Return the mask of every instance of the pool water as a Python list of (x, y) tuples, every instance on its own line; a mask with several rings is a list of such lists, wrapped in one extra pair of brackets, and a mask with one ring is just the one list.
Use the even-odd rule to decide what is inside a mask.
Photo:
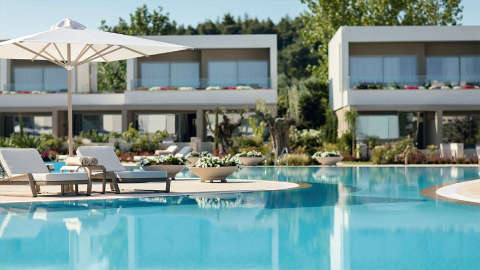
[[(422, 197), (419, 193), (422, 189), (437, 184), (479, 177), (480, 171), (477, 167), (443, 167), (439, 168), (415, 167), (390, 167), (330, 168), (308, 167), (286, 168), (260, 167), (244, 168), (231, 178), (306, 182), (311, 184), (310, 188), (284, 191), (244, 193), (215, 196), (190, 196), (102, 201), (0, 205), (0, 269), (9, 269), (260, 269), (476, 269), (480, 262), (480, 207), (437, 201)], [(188, 172), (184, 172), (182, 177), (189, 177)]]

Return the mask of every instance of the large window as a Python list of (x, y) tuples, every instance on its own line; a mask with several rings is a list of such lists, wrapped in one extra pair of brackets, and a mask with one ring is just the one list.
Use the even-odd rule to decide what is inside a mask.
[(268, 64), (267, 61), (210, 61), (208, 64), (208, 82), (209, 86), (231, 86), (246, 85), (254, 87), (269, 88)]
[(191, 87), (196, 88), (200, 87), (199, 68), (199, 63), (195, 62), (144, 62), (140, 64), (141, 73), (140, 80), (136, 85), (140, 87)]
[(399, 138), (399, 120), (397, 115), (362, 115), (358, 116), (356, 124), (357, 126), (357, 135), (358, 139), (364, 139), (370, 136), (376, 136), (382, 139), (395, 139)]
[(44, 116), (22, 115), (24, 116), (17, 115), (12, 116), (6, 116), (5, 119), (4, 129), (5, 127), (4, 135), (8, 136), (13, 133), (18, 133), (22, 130), (26, 133), (31, 135), (50, 134), (52, 133), (52, 116)]
[(476, 83), (480, 82), (480, 56), (435, 56), (427, 58), (427, 81), (431, 82), (434, 81), (449, 83), (459, 85), (469, 83)]
[(15, 66), (13, 69), (13, 90), (40, 91), (53, 91), (66, 90), (68, 85), (67, 80), (67, 74), (66, 70), (60, 67), (50, 66)]
[(138, 128), (141, 133), (148, 134), (152, 134), (158, 131), (162, 131), (166, 130), (170, 134), (175, 134), (175, 114), (138, 114)]
[(95, 114), (85, 113), (83, 114), (74, 114), (74, 133), (78, 134), (83, 131), (83, 132), (87, 132), (91, 130), (95, 130), (100, 133), (104, 133), (104, 134), (112, 132), (116, 132), (121, 133), (121, 125), (122, 123), (121, 114)]
[(415, 85), (418, 84), (417, 67), (417, 56), (352, 56), (350, 59), (350, 82), (352, 87), (359, 83), (374, 83), (386, 85), (393, 84), (397, 84), (406, 85), (411, 84)]

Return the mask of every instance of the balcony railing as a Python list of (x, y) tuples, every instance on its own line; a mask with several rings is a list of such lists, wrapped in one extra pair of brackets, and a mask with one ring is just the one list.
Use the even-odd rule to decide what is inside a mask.
[(451, 79), (447, 76), (434, 76), (417, 75), (413, 76), (392, 76), (376, 77), (372, 76), (368, 78), (364, 77), (349, 77), (349, 89), (356, 90), (465, 90), (480, 89), (480, 75), (476, 76), (463, 76), (463, 78), (458, 78), (451, 76)]
[(271, 79), (268, 77), (253, 77), (246, 79), (218, 79), (214, 80), (205, 78), (195, 79), (187, 79), (179, 82), (175, 82), (167, 78), (143, 79), (136, 79), (132, 81), (132, 85), (135, 90), (162, 91), (160, 90), (241, 90), (264, 89), (271, 89)]

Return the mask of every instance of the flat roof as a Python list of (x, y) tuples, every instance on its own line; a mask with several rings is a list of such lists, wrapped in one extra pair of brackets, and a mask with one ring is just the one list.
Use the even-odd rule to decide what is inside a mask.
[(353, 42), (437, 42), (460, 41), (480, 41), (480, 26), (342, 26), (337, 31), (331, 41), (337, 40), (336, 42), (345, 41), (350, 43)]
[(187, 46), (200, 49), (221, 48), (277, 48), (277, 34), (239, 34), (237, 35), (175, 35), (153, 36), (141, 36), (144, 38)]

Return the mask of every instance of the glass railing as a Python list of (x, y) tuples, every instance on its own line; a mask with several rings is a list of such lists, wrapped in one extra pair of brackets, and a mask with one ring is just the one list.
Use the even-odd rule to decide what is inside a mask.
[(67, 92), (67, 85), (47, 85), (40, 83), (11, 83), (5, 84), (0, 86), (0, 94), (31, 94), (58, 93), (63, 93)]
[(184, 79), (180, 81), (173, 81), (170, 79), (165, 78), (145, 79), (136, 79), (132, 81), (132, 85), (135, 90), (154, 91), (177, 90), (242, 90), (265, 89), (271, 89), (271, 79), (268, 77), (250, 77), (252, 78), (238, 79), (209, 79), (205, 78), (193, 79)]
[(386, 76), (382, 77), (368, 76), (357, 77), (351, 76), (349, 78), (349, 89), (356, 90), (467, 90), (480, 89), (480, 76), (465, 76), (459, 79), (459, 78), (444, 76), (434, 76), (416, 75), (414, 76)]

